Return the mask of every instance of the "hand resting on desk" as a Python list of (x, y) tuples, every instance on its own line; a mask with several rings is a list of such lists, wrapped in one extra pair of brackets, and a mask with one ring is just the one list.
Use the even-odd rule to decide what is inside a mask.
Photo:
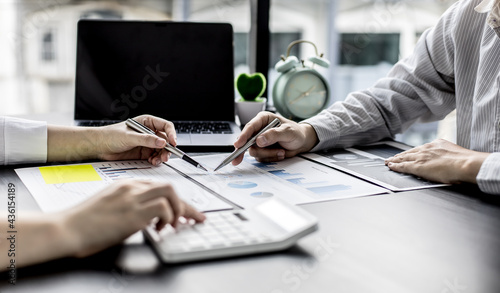
[(458, 183), (462, 182), (477, 183), (476, 178), (483, 162), (491, 154), (487, 153), (474, 151), (467, 149), (442, 139), (438, 139), (432, 142), (422, 145), (406, 151), (387, 159), (385, 163), (391, 170), (399, 172), (412, 174), (432, 181), (446, 183)]

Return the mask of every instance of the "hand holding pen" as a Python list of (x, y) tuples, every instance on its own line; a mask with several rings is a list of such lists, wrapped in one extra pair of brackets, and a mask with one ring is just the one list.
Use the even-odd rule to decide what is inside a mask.
[[(168, 151), (178, 156), (183, 160), (202, 170), (207, 171), (202, 165), (190, 157), (179, 149), (171, 145), (167, 142), (165, 147), (164, 148)], [(127, 119), (126, 124), (129, 127), (137, 132), (142, 133), (156, 135), (154, 131), (133, 119)]]
[[(263, 129), (267, 125), (277, 117), (281, 123), (279, 127), (274, 127), (257, 136), (255, 143), (249, 150), (249, 154), (254, 157), (260, 162), (267, 162), (280, 161), (286, 158), (295, 156), (297, 154), (310, 151), (319, 141), (316, 131), (309, 123), (299, 123), (270, 112), (262, 111), (245, 126), (239, 137), (234, 144), (235, 148), (241, 148), (248, 142), (250, 138)], [(243, 159), (243, 154), (235, 158), (232, 162), (233, 166), (241, 163)]]
[(220, 169), (241, 155), (256, 142), (256, 139), (262, 134), (268, 130), (274, 127), (276, 127), (280, 125), (280, 119), (276, 118), (273, 120), (245, 143), (242, 147), (238, 148), (225, 159), (222, 161), (218, 167), (216, 167), (214, 171), (216, 171)]

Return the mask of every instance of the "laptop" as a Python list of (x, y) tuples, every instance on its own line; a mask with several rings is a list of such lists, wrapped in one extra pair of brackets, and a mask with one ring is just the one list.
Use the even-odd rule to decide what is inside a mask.
[(225, 23), (201, 23), (158, 21), (134, 21), (80, 20), (78, 23), (74, 123), (83, 126), (96, 126), (119, 122), (143, 114), (151, 114), (174, 122), (178, 136), (178, 147), (183, 150), (192, 152), (219, 151), (234, 151), (233, 144), (240, 132), (239, 126), (235, 123), (234, 95), (233, 34), (232, 25)]

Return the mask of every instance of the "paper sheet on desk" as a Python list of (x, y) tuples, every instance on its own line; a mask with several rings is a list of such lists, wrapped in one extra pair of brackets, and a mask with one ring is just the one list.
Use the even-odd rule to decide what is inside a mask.
[(412, 175), (391, 171), (385, 164), (385, 159), (411, 148), (398, 142), (380, 142), (369, 145), (355, 147), (344, 149), (329, 150), (321, 152), (301, 154), (301, 156), (345, 172), (369, 181), (393, 191), (401, 191), (446, 186), (447, 184), (436, 183), (425, 180)]
[[(271, 197), (277, 197), (293, 204), (300, 204), (346, 198), (386, 193), (387, 190), (323, 165), (315, 163), (299, 157), (291, 158), (280, 162), (268, 163), (260, 163), (246, 154), (243, 162), (237, 166), (228, 165), (216, 172), (207, 173), (177, 159), (171, 159), (167, 164), (178, 170), (232, 202), (244, 208), (249, 208)], [(201, 156), (196, 157), (197, 161), (212, 170), (227, 156), (225, 153), (221, 155)]]
[[(185, 178), (170, 167), (163, 165), (156, 167), (144, 161), (121, 161), (117, 162), (105, 162), (29, 168), (21, 168), (15, 170), (18, 175), (44, 212), (50, 212), (63, 210), (78, 204), (113, 182), (117, 180), (131, 178), (171, 183), (179, 196), (199, 210), (204, 211), (230, 209), (232, 206)], [(76, 178), (81, 177), (80, 183)]]

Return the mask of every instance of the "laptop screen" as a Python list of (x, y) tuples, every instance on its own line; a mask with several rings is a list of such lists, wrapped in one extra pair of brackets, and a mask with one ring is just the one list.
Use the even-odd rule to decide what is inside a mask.
[(142, 114), (150, 114), (172, 120), (234, 121), (234, 95), (233, 32), (230, 24), (220, 23), (154, 22), (124, 21), (81, 20), (78, 24), (77, 49), (75, 120), (122, 120)]

